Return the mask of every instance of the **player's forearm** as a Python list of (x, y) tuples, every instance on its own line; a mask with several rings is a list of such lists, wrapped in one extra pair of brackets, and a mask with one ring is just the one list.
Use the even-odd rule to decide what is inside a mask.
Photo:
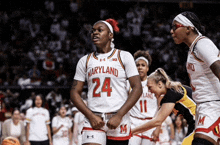
[(156, 127), (160, 126), (162, 124), (161, 121), (160, 121), (156, 119), (152, 119), (152, 120), (144, 124), (133, 129), (132, 128), (132, 133), (135, 134), (144, 132), (153, 128)]
[(90, 114), (93, 114), (86, 105), (83, 101), (81, 97), (82, 92), (83, 90), (84, 82), (78, 81), (79, 80), (74, 80), (70, 93), (70, 97), (72, 98), (70, 98), (73, 103), (78, 109), (81, 112), (88, 118), (92, 115)]
[(88, 118), (90, 118), (91, 114), (93, 114), (92, 112), (86, 105), (83, 101), (80, 95), (82, 93), (75, 91), (77, 90), (73, 90), (72, 88), (71, 93), (71, 100), (80, 112), (81, 112)]

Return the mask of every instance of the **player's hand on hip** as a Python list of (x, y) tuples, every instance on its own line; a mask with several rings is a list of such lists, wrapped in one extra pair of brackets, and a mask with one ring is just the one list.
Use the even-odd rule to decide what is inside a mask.
[(116, 129), (119, 125), (121, 123), (122, 117), (116, 114), (117, 115), (112, 116), (107, 123), (107, 127), (110, 129)]
[(89, 119), (91, 120), (89, 120), (92, 127), (92, 128), (98, 130), (96, 129), (101, 129), (105, 124), (105, 123), (101, 117), (100, 116), (96, 116), (94, 113), (93, 116)]

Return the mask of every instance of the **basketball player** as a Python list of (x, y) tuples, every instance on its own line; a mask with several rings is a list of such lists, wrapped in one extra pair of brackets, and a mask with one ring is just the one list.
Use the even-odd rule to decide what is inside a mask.
[(189, 75), (191, 82), (191, 86), (193, 90), (193, 98), (197, 104), (196, 114), (196, 127), (193, 145), (215, 145), (220, 135), (220, 85), (219, 81), (220, 77), (220, 65), (219, 50), (212, 41), (208, 38), (202, 35), (203, 31), (200, 21), (196, 14), (191, 12), (186, 11), (179, 14), (174, 18), (172, 25), (171, 33), (174, 41), (177, 44), (185, 43), (189, 48), (188, 56), (187, 61), (187, 71)]
[[(134, 53), (134, 57), (136, 64), (141, 80), (143, 91), (142, 95), (141, 96), (137, 102), (132, 108), (130, 111), (130, 117), (132, 124), (131, 123), (131, 128), (135, 128), (135, 127), (145, 123), (152, 119), (154, 116), (158, 108), (157, 107), (157, 98), (152, 93), (148, 91), (147, 82), (147, 73), (149, 70), (149, 66), (151, 65), (152, 59), (148, 51), (146, 51), (138, 50), (138, 51)], [(151, 135), (154, 129), (152, 129), (147, 131), (133, 136), (129, 141), (129, 145), (153, 145), (156, 143), (152, 140)], [(129, 83), (128, 84), (128, 88), (131, 92)]]
[(66, 116), (67, 110), (65, 106), (61, 106), (58, 113), (60, 115), (55, 116), (52, 120), (53, 139), (53, 145), (72, 145), (72, 133), (71, 128), (73, 124), (72, 125), (72, 120), (68, 117)]
[[(130, 131), (130, 120), (128, 111), (134, 106), (142, 93), (141, 81), (133, 57), (129, 52), (117, 49), (114, 47), (113, 38), (113, 30), (118, 33), (119, 29), (116, 21), (113, 19), (109, 19), (105, 21), (102, 20), (97, 22), (93, 25), (91, 37), (93, 42), (96, 47), (97, 51), (83, 57), (78, 62), (71, 92), (71, 99), (75, 105), (86, 117), (82, 136), (83, 140), (82, 144), (87, 145), (110, 145), (114, 144), (121, 145), (127, 145), (131, 136)], [(82, 92), (85, 81), (88, 81), (88, 94), (87, 107), (80, 96)], [(128, 79), (132, 89), (129, 96), (126, 89), (126, 80)]]
[(176, 114), (176, 115), (180, 114), (184, 115), (183, 116), (187, 121), (188, 127), (188, 131), (185, 138), (183, 142), (183, 145), (190, 145), (193, 139), (195, 120), (194, 121), (195, 116), (195, 112), (196, 106), (195, 102), (191, 99), (192, 95), (192, 90), (190, 87), (184, 86), (179, 82), (172, 81), (166, 73), (162, 68), (159, 68), (156, 70), (148, 76), (148, 80), (147, 85), (150, 92), (154, 93), (156, 97), (160, 100), (160, 108), (159, 110), (153, 119), (146, 123), (137, 127), (132, 130), (133, 134), (136, 134), (150, 129), (154, 127), (160, 126), (163, 122), (172, 112)]

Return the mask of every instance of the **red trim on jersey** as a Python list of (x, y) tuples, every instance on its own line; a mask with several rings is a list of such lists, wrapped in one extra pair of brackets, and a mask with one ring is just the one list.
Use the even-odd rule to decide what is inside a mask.
[(103, 130), (96, 130), (92, 128), (88, 127), (83, 127), (82, 131), (83, 130), (92, 131), (97, 131), (106, 132)]
[(201, 132), (210, 133), (208, 132), (213, 131), (213, 134), (219, 137), (220, 137), (220, 132), (216, 133), (215, 131), (216, 127), (219, 127), (220, 129), (220, 124), (219, 126), (220, 122), (220, 116), (217, 121), (214, 123), (208, 128), (198, 128), (194, 131), (197, 132)]
[(130, 115), (131, 117), (142, 120), (150, 120), (154, 118), (152, 117), (141, 118), (134, 116)]
[(122, 51), (118, 50), (118, 59), (123, 69), (125, 69), (124, 65), (123, 65), (120, 55), (120, 52)]
[(132, 135), (131, 136), (131, 131), (130, 134), (127, 136), (123, 137), (119, 137), (107, 136), (107, 139), (112, 140), (129, 140), (130, 139)]
[(202, 36), (198, 38), (197, 39), (194, 43), (193, 47), (192, 45), (192, 49), (193, 49), (191, 53), (197, 61), (202, 62), (204, 62), (196, 56), (194, 52), (194, 48), (198, 41), (201, 39), (205, 38), (205, 36)]
[(142, 136), (138, 135), (132, 135), (134, 136), (142, 138)]
[(197, 61), (202, 62), (204, 62), (196, 56), (194, 52), (191, 53)]
[(93, 57), (97, 60), (98, 60), (98, 56), (97, 58), (94, 51), (93, 53)]
[(88, 63), (90, 58), (92, 54), (93, 53), (90, 53), (87, 58), (86, 63), (86, 68), (87, 70)]
[(144, 139), (147, 139), (151, 141), (154, 139), (147, 136), (142, 135), (143, 140)]
[[(143, 136), (139, 135), (135, 135), (133, 136), (139, 137), (143, 139), (147, 139), (151, 141), (153, 141), (153, 138), (151, 138), (147, 136), (141, 135)], [(159, 139), (156, 140), (159, 141)]]
[(116, 49), (114, 49), (114, 50), (110, 56), (108, 56), (108, 60), (109, 59), (116, 53)]

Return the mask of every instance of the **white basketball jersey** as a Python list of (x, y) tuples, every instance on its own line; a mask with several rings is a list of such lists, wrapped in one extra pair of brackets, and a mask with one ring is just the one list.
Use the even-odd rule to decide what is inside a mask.
[(143, 118), (154, 117), (154, 116), (157, 111), (158, 107), (157, 102), (157, 100), (154, 94), (148, 91), (147, 82), (147, 80), (141, 82), (142, 84), (143, 92), (141, 96), (134, 106), (132, 108), (130, 111), (130, 115), (134, 117), (141, 118)]
[(219, 100), (220, 92), (220, 85), (219, 80), (214, 74), (211, 70), (210, 67), (215, 61), (220, 60), (219, 57), (219, 51), (218, 49), (213, 42), (209, 39), (208, 38), (199, 36), (195, 40), (190, 47), (190, 50), (188, 54), (187, 63), (187, 71), (189, 75), (191, 82), (191, 86), (193, 90), (193, 98), (197, 104), (198, 103), (214, 100)]
[(83, 81), (87, 80), (88, 86), (88, 108), (93, 111), (106, 113), (104, 112), (114, 112), (120, 109), (127, 99), (128, 96), (126, 88), (126, 79), (132, 76), (138, 75), (138, 73), (133, 57), (130, 53), (125, 51), (121, 51), (117, 49), (112, 49), (109, 53), (101, 54), (93, 53), (85, 57), (81, 58), (77, 65), (76, 73), (74, 79), (77, 80)]

